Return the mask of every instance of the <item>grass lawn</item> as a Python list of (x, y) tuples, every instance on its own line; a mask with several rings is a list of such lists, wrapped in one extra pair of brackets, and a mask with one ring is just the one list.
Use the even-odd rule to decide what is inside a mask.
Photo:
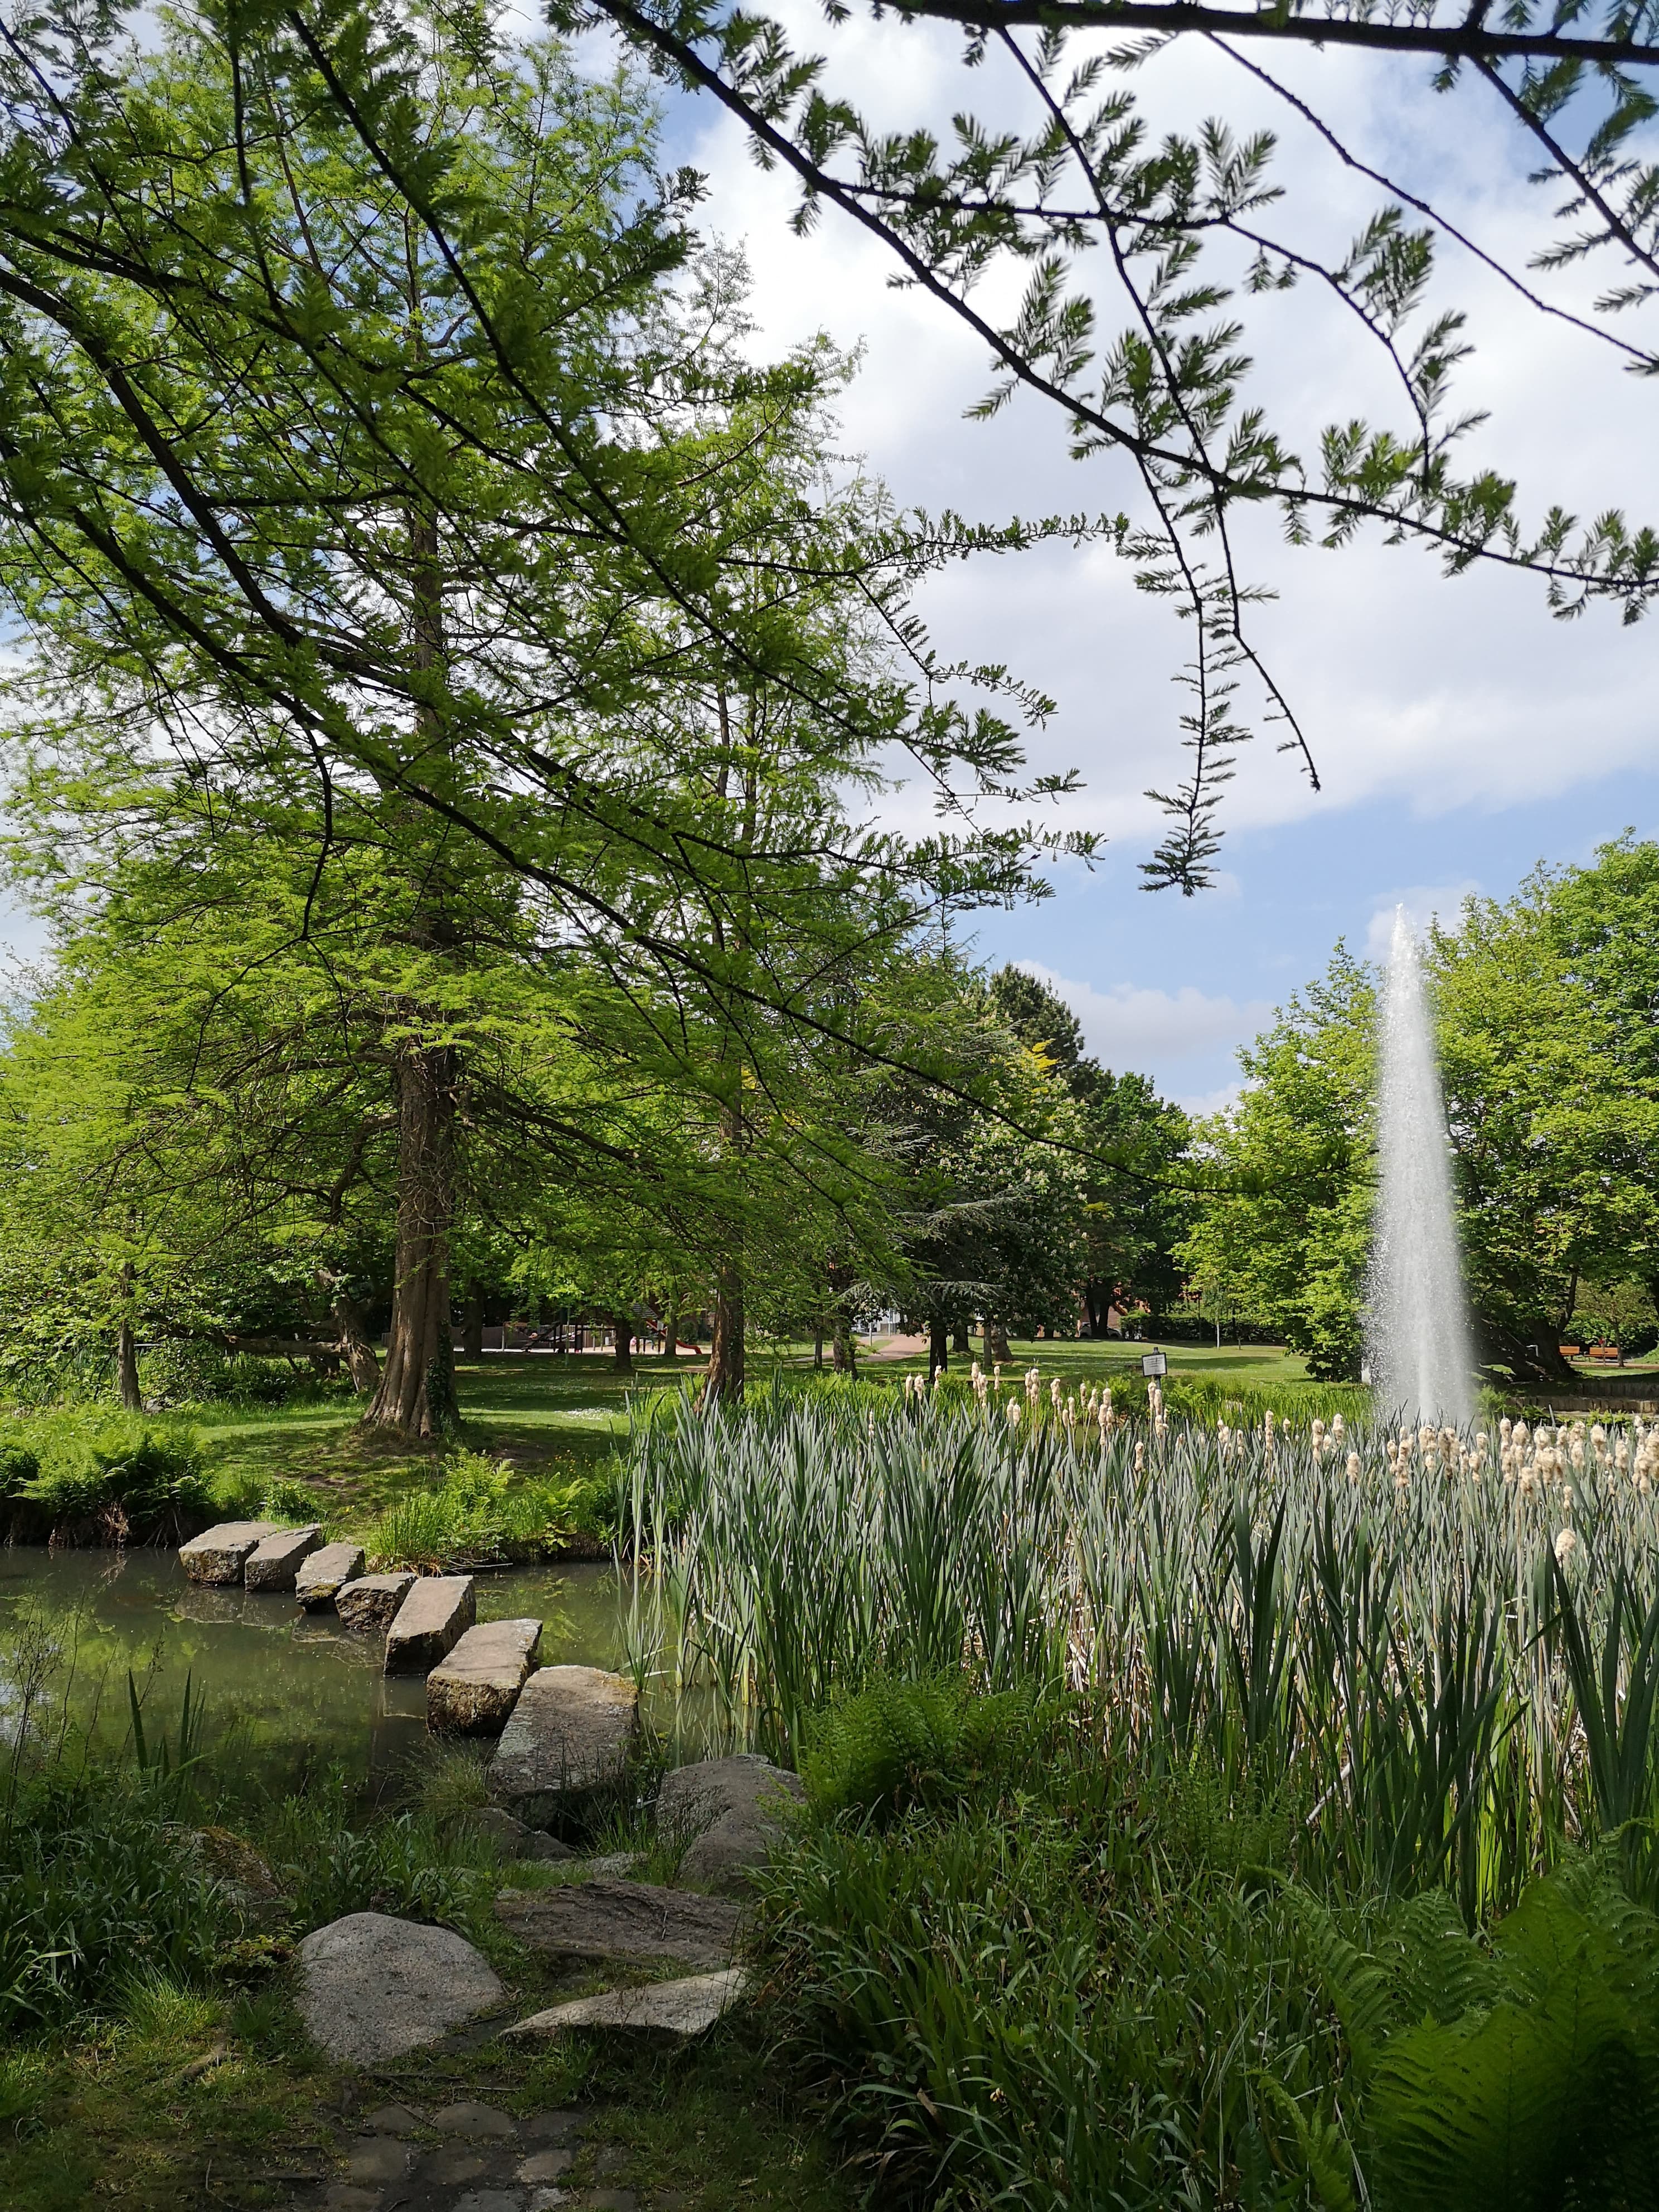
[[(637, 1358), (633, 1376), (617, 1376), (609, 1352), (565, 1356), (505, 1353), (458, 1363), (458, 1389), (468, 1443), (539, 1477), (558, 1480), (600, 1472), (628, 1435), (629, 1399), (678, 1389), (704, 1373), (706, 1362), (684, 1358), (672, 1369), (653, 1355)], [(363, 1435), (353, 1401), (264, 1409), (210, 1407), (194, 1416), (216, 1473), (301, 1480), (320, 1490), (331, 1507), (357, 1514), (379, 1510), (428, 1474), (434, 1455)], [(1276, 1346), (1165, 1346), (1170, 1371), (1261, 1385), (1297, 1381), (1306, 1375), (1302, 1359)], [(1103, 1382), (1117, 1372), (1139, 1373), (1143, 1345), (1061, 1340), (1013, 1342), (1011, 1372), (1037, 1364), (1045, 1375)], [(805, 1382), (813, 1369), (810, 1345), (750, 1350), (750, 1386), (763, 1389), (775, 1369), (787, 1382)], [(890, 1356), (872, 1339), (861, 1346), (857, 1371), (864, 1381), (890, 1381), (926, 1368), (926, 1355)]]

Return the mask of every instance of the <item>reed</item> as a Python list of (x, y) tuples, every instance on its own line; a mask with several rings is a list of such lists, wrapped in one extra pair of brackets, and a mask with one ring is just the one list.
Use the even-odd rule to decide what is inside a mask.
[(971, 1396), (912, 1389), (892, 1412), (779, 1399), (746, 1411), (688, 1407), (637, 1424), (622, 1505), (637, 1569), (638, 1641), (682, 1688), (714, 1689), (744, 1733), (778, 1756), (798, 1759), (811, 1715), (877, 1673), (927, 1678), (960, 1669), (986, 1691), (1067, 1689), (1129, 1757), (1152, 1773), (1204, 1761), (1303, 1805), (1303, 1868), (1346, 1887), (1449, 1890), (1469, 1925), (1508, 1906), (1564, 1847), (1655, 1814), (1659, 1596), (1650, 1594), (1659, 1533), (1659, 1428), (1503, 1425), (1492, 1434), (1327, 1421), (1196, 1424), (1171, 1415), (1154, 1387), (1143, 1417), (1127, 1419), (1109, 1395), (978, 1377)]

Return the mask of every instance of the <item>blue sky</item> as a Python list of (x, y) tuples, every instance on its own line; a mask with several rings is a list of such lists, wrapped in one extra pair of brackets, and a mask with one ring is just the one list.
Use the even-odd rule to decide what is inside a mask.
[[(1505, 897), (1538, 860), (1580, 861), (1627, 825), (1659, 836), (1659, 615), (1630, 629), (1603, 611), (1567, 625), (1550, 621), (1535, 584), (1490, 572), (1447, 583), (1424, 554), (1368, 543), (1339, 554), (1287, 550), (1261, 517), (1241, 532), (1246, 572), (1280, 594), (1257, 618), (1258, 636), (1310, 733), (1326, 789), (1316, 798), (1266, 735), (1245, 752), (1226, 806), (1221, 887), (1195, 900), (1141, 892), (1137, 870), (1159, 830), (1143, 789), (1178, 779), (1182, 629), (1105, 551), (1054, 550), (949, 572), (926, 587), (920, 607), (946, 656), (1001, 661), (1057, 697), (1059, 714), (1032, 741), (1034, 767), (1076, 769), (1085, 787), (1064, 817), (1109, 839), (1097, 870), (1063, 869), (1046, 904), (979, 919), (983, 956), (1027, 962), (1060, 981), (1103, 1060), (1149, 1072), (1168, 1094), (1195, 1107), (1219, 1103), (1237, 1081), (1236, 1051), (1299, 984), (1322, 971), (1339, 936), (1362, 951), (1396, 902), (1449, 918), (1467, 890)], [(757, 172), (738, 126), (709, 104), (678, 96), (669, 104), (664, 153), (708, 175), (706, 226), (750, 257), (757, 354), (773, 354), (822, 330), (864, 358), (843, 409), (846, 449), (865, 455), (900, 501), (982, 519), (1132, 506), (1133, 484), (1108, 460), (1073, 463), (1052, 411), (1021, 398), (987, 427), (962, 419), (988, 380), (978, 344), (924, 296), (891, 289), (882, 250), (830, 212), (805, 242), (788, 233), (788, 181)], [(1603, 349), (1529, 312), (1478, 266), (1447, 258), (1436, 297), (1468, 308), (1479, 353), (1460, 373), (1459, 399), (1492, 413), (1469, 450), (1519, 478), (1530, 515), (1556, 498), (1590, 513), (1614, 501), (1659, 519), (1659, 391), (1623, 375)], [(1423, 70), (1303, 54), (1278, 64), (1378, 167), (1399, 170), (1493, 251), (1519, 267), (1546, 235), (1548, 198), (1523, 182), (1531, 157), (1480, 96), (1435, 97)], [(1297, 242), (1340, 246), (1377, 201), (1263, 96), (1243, 93), (1214, 56), (1183, 49), (1143, 73), (1139, 86), (1155, 116), (1187, 124), (1213, 109), (1281, 129), (1282, 222)], [(1249, 343), (1261, 366), (1255, 390), (1295, 442), (1328, 418), (1389, 408), (1388, 380), (1352, 325), (1299, 290), (1251, 306)], [(836, 76), (880, 125), (947, 120), (959, 103), (1011, 116), (991, 68), (964, 84), (948, 33), (858, 17), (832, 40)], [(1560, 302), (1578, 307), (1614, 273), (1604, 267), (1548, 281)], [(826, 43), (823, 15), (805, 0), (784, 0), (810, 48)], [(921, 830), (926, 811), (901, 790), (891, 817)], [(0, 915), (0, 937), (27, 955), (33, 933)], [(1002, 311), (1011, 296), (993, 284), (982, 304)]]

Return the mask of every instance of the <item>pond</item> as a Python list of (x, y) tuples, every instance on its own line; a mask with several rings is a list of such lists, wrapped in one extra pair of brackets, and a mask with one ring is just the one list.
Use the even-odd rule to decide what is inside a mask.
[[(139, 1693), (147, 1740), (176, 1739), (185, 1689), (204, 1700), (210, 1739), (230, 1730), (225, 1751), (275, 1789), (288, 1785), (303, 1771), (337, 1763), (376, 1794), (392, 1784), (425, 1736), (424, 1681), (384, 1675), (381, 1637), (350, 1632), (331, 1614), (306, 1614), (290, 1595), (192, 1585), (169, 1550), (58, 1550), (0, 1547), (0, 1740), (12, 1732), (17, 1701), (15, 1644), (20, 1613), (44, 1615), (61, 1656), (48, 1691), (55, 1713), (66, 1713), (104, 1748), (118, 1751), (131, 1734), (129, 1672)], [(537, 1616), (544, 1622), (539, 1662), (622, 1668), (626, 1656), (629, 1586), (609, 1562), (479, 1571), (476, 1578), (477, 1619)], [(647, 1697), (647, 1719), (672, 1737), (696, 1718)]]

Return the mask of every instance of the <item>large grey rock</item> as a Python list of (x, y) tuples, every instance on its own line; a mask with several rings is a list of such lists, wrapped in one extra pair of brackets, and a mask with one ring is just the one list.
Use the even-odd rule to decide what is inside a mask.
[(683, 1881), (710, 1888), (739, 1892), (746, 1887), (749, 1872), (765, 1859), (791, 1807), (804, 1801), (804, 1788), (797, 1776), (755, 1754), (739, 1754), (675, 1769), (664, 1777), (658, 1798), (658, 1832), (677, 1840), (692, 1838), (679, 1869)]
[(508, 1930), (532, 1948), (561, 1958), (633, 1964), (671, 1961), (703, 1969), (731, 1964), (740, 1918), (739, 1907), (727, 1899), (624, 1881), (596, 1880), (541, 1889), (502, 1891), (496, 1898), (496, 1916)]
[(384, 1670), (388, 1674), (427, 1674), (447, 1656), (465, 1632), (473, 1626), (476, 1615), (475, 1585), (471, 1576), (419, 1577), (406, 1595), (387, 1632)]
[(320, 1547), (321, 1527), (313, 1524), (302, 1528), (282, 1530), (262, 1540), (246, 1559), (244, 1572), (245, 1586), (250, 1589), (294, 1591), (301, 1564)]
[(179, 1548), (179, 1558), (190, 1581), (215, 1585), (241, 1583), (247, 1558), (265, 1538), (279, 1534), (279, 1524), (264, 1521), (245, 1521), (217, 1524)]
[(332, 1604), (341, 1587), (362, 1577), (366, 1559), (362, 1547), (343, 1541), (325, 1545), (309, 1553), (298, 1568), (295, 1582), (296, 1596), (307, 1610), (321, 1610)]
[(502, 1808), (491, 1806), (472, 1811), (466, 1816), (477, 1832), (495, 1839), (507, 1856), (528, 1861), (569, 1861), (577, 1856), (572, 1847), (544, 1831), (532, 1828)]
[(498, 1734), (506, 1723), (532, 1665), (543, 1628), (540, 1620), (526, 1618), (492, 1621), (468, 1628), (443, 1662), (427, 1678), (428, 1728), (437, 1733)]
[(526, 1680), (489, 1770), (489, 1794), (532, 1821), (552, 1815), (562, 1800), (617, 1778), (623, 1772), (638, 1723), (636, 1686), (618, 1675), (586, 1666), (557, 1666), (539, 1669)]
[(554, 2036), (574, 2028), (601, 2027), (662, 2033), (682, 2038), (696, 2037), (712, 2027), (742, 1995), (749, 1978), (743, 1968), (728, 1968), (722, 1972), (602, 1994), (559, 2005), (530, 2016), (504, 2032), (510, 2035)]
[(477, 1948), (451, 1931), (370, 1911), (347, 1916), (310, 1934), (299, 1947), (299, 2012), (312, 2039), (331, 2059), (373, 2067), (439, 2040), (453, 2028), (501, 2004), (505, 1993), (501, 1984)]
[(339, 1587), (335, 1596), (336, 1609), (342, 1621), (353, 1629), (364, 1632), (390, 1626), (416, 1577), (405, 1571), (360, 1577)]

